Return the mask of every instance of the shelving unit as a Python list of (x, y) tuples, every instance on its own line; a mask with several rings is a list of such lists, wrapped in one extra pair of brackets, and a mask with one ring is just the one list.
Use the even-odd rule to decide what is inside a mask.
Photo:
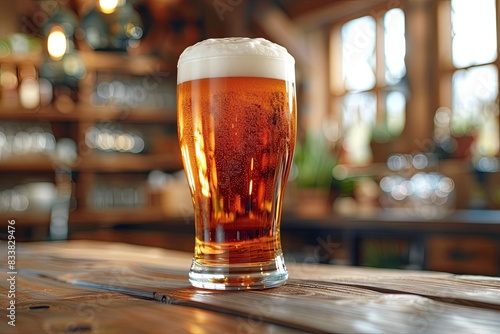
[[(8, 184), (11, 188), (40, 181), (53, 183), (58, 188), (56, 173), (61, 167), (71, 171), (72, 179), (72, 203), (68, 224), (89, 224), (97, 226), (121, 223), (158, 222), (165, 218), (166, 214), (157, 203), (153, 203), (148, 195), (147, 174), (153, 170), (160, 170), (164, 172), (173, 172), (183, 169), (177, 142), (175, 106), (168, 108), (136, 104), (132, 106), (112, 104), (103, 106), (95, 106), (91, 98), (95, 90), (99, 73), (103, 72), (115, 75), (127, 75), (165, 84), (168, 80), (170, 89), (163, 94), (174, 94), (170, 99), (175, 99), (175, 67), (156, 57), (146, 56), (131, 57), (125, 54), (106, 52), (81, 51), (80, 55), (86, 67), (87, 74), (80, 82), (79, 98), (76, 103), (67, 105), (62, 111), (56, 104), (27, 109), (9, 100), (7, 107), (0, 98), (0, 123), (8, 122), (18, 124), (28, 123), (49, 125), (56, 140), (68, 137), (74, 141), (77, 155), (73, 162), (69, 163), (61, 161), (54, 152), (19, 154), (13, 153), (7, 158), (0, 156), (0, 190), (9, 190)], [(150, 143), (149, 151), (140, 153), (108, 152), (89, 147), (85, 137), (86, 131), (97, 124), (125, 124), (133, 128), (154, 126), (158, 128), (159, 135), (155, 133), (151, 135), (155, 143)], [(144, 197), (140, 204), (132, 207), (123, 206), (106, 208), (93, 208), (88, 199), (93, 188), (99, 185), (100, 180), (114, 179), (120, 179), (125, 184), (129, 178), (143, 179), (141, 186), (144, 191)], [(0, 210), (0, 220), (17, 219), (17, 226), (44, 228), (48, 228), (51, 217), (50, 211), (41, 211), (31, 210), (29, 205), (25, 211)], [(18, 67), (28, 64), (38, 69), (42, 62), (42, 56), (23, 55), (0, 58), (0, 66), (5, 64)]]

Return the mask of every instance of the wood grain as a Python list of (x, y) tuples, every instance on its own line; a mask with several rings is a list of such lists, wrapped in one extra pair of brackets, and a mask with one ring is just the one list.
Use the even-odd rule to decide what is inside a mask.
[[(443, 273), (357, 268), (323, 265), (289, 264), (291, 279), (282, 287), (267, 290), (234, 292), (203, 290), (192, 287), (186, 278), (192, 254), (131, 245), (78, 241), (71, 242), (27, 244), (18, 249), (17, 322), (24, 332), (70, 332), (81, 331), (91, 333), (156, 333), (166, 329), (173, 333), (283, 333), (306, 332), (329, 333), (425, 333), (456, 332), (497, 333), (500, 329), (500, 278), (477, 276), (459, 276)], [(0, 324), (0, 333), (11, 330), (4, 319)], [(2, 310), (7, 304), (6, 295), (2, 293), (0, 303)], [(0, 277), (2, 290), (6, 287), (6, 278)], [(6, 267), (1, 267), (0, 274), (6, 273)]]

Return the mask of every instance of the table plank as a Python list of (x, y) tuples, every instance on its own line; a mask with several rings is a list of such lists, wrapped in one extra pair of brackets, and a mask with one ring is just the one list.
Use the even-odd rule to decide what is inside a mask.
[[(16, 277), (16, 326), (12, 327), (5, 321), (0, 321), (0, 333), (64, 333), (71, 332), (108, 333), (155, 333), (161, 331), (167, 331), (173, 333), (234, 333), (240, 331), (247, 333), (277, 333), (281, 334), (298, 333), (296, 330), (264, 322), (256, 323), (247, 321), (233, 316), (199, 308), (183, 307), (158, 303), (121, 293), (66, 283), (50, 277), (37, 276), (33, 271), (21, 270)], [(0, 289), (7, 291), (6, 275), (2, 269), (0, 276)], [(8, 307), (9, 300), (2, 294), (0, 301), (0, 308), (4, 310)]]
[[(284, 286), (268, 290), (227, 292), (196, 289), (188, 283), (187, 274), (192, 254), (138, 246), (92, 242), (66, 242), (22, 245), (18, 252), (18, 267), (23, 278), (33, 280), (34, 286), (27, 285), (24, 292), (31, 297), (42, 286), (58, 283), (71, 288), (67, 294), (61, 294), (60, 303), (74, 303), (70, 291), (78, 291), (78, 298), (93, 298), (97, 291), (123, 297), (106, 306), (105, 318), (89, 324), (106, 328), (122, 328), (115, 320), (123, 312), (127, 318), (121, 320), (126, 323), (133, 321), (135, 313), (129, 312), (128, 305), (139, 313), (158, 314), (158, 326), (179, 319), (175, 324), (181, 330), (190, 331), (189, 323), (201, 324), (190, 312), (201, 312), (215, 321), (222, 321), (230, 327), (219, 327), (232, 333), (243, 325), (263, 332), (295, 329), (310, 332), (379, 332), (390, 333), (413, 332), (468, 332), (497, 333), (500, 329), (500, 280), (491, 277), (463, 276), (441, 273), (357, 268), (323, 265), (289, 264), (291, 280)], [(173, 319), (159, 315), (171, 312), (176, 315)]]

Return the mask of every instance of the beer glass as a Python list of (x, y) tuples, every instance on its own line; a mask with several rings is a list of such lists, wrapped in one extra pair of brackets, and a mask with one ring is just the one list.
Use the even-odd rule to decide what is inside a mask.
[(280, 222), (284, 191), (292, 161), (296, 137), (296, 104), (294, 58), (282, 47), (263, 39), (238, 38), (207, 39), (187, 48), (181, 55), (178, 62), (177, 93), (177, 109), (178, 133), (184, 167), (191, 193), (194, 207), (195, 233), (195, 248), (189, 278), (192, 285), (203, 288), (226, 290), (261, 289), (278, 286), (286, 282), (288, 275), (283, 258), (280, 236)]

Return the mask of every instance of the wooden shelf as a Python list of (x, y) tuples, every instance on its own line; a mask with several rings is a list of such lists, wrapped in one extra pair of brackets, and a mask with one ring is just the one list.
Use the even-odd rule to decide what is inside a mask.
[(180, 159), (168, 154), (146, 154), (142, 155), (138, 154), (118, 153), (95, 153), (82, 159), (74, 167), (74, 169), (81, 172), (95, 172), (110, 173), (121, 172), (146, 171), (154, 169), (165, 169), (174, 170), (182, 169), (182, 163)]
[(79, 53), (88, 70), (115, 71), (136, 75), (147, 76), (154, 76), (161, 72), (166, 73), (176, 72), (175, 66), (169, 65), (163, 60), (157, 57), (146, 55), (137, 55), (131, 56), (125, 53), (119, 53), (99, 51), (80, 51)]
[(0, 160), (0, 171), (3, 172), (53, 172), (57, 167), (58, 162), (48, 155), (36, 154), (28, 154), (26, 155), (14, 155), (4, 160)]
[[(144, 76), (154, 76), (161, 72), (164, 76), (167, 73), (172, 73), (176, 71), (175, 66), (169, 65), (161, 58), (149, 55), (137, 55), (131, 56), (125, 53), (87, 50), (79, 50), (78, 53), (86, 67), (87, 71), (118, 71), (121, 73)], [(41, 52), (37, 54), (14, 54), (0, 58), (0, 63), (17, 65), (25, 63), (30, 63), (38, 67), (44, 62), (44, 56)]]
[(95, 107), (85, 107), (81, 108), (80, 107), (78, 119), (81, 121), (123, 121), (149, 123), (163, 122), (167, 123), (176, 121), (176, 110), (169, 110), (150, 108), (135, 108), (131, 109), (107, 107), (103, 108)]
[(372, 215), (348, 216), (332, 215), (321, 217), (310, 217), (298, 215), (293, 212), (284, 212), (282, 219), (282, 229), (292, 229), (296, 228), (315, 229), (324, 231), (340, 229), (354, 231), (374, 231), (397, 230), (401, 232), (405, 231), (411, 233), (424, 232), (448, 232), (452, 231), (456, 233), (493, 233), (500, 234), (500, 210), (455, 210), (451, 212), (443, 217), (431, 219), (417, 215), (411, 214), (404, 210), (392, 209), (382, 210)]
[(52, 108), (47, 108), (27, 109), (20, 107), (6, 107), (2, 106), (0, 109), (0, 120), (5, 121), (72, 121), (78, 121), (79, 119), (76, 114), (72, 113), (62, 113)]
[[(169, 216), (159, 207), (149, 206), (147, 207), (112, 208), (106, 209), (85, 209), (81, 208), (70, 212), (69, 217), (69, 225), (70, 229), (81, 227), (83, 225), (95, 228), (100, 228), (107, 225), (110, 226), (128, 224), (137, 224), (166, 223), (173, 225), (184, 224), (182, 218)], [(16, 221), (16, 226), (49, 226), (50, 222), (50, 212), (4, 212), (0, 214), (0, 221), (5, 222), (12, 219)]]
[(78, 209), (70, 213), (69, 219), (69, 223), (71, 226), (80, 225), (93, 225), (101, 227), (106, 225), (129, 224), (145, 223), (166, 222), (169, 218), (160, 207), (148, 206), (150, 207), (111, 208), (107, 209)]
[(29, 212), (2, 212), (0, 215), (0, 220), (6, 224), (8, 220), (15, 220), (16, 222), (15, 226), (21, 227), (44, 226), (49, 226), (50, 222), (50, 212)]
[[(73, 170), (81, 172), (100, 172), (104, 173), (123, 172), (146, 171), (154, 169), (168, 170), (179, 170), (183, 168), (180, 158), (170, 154), (145, 154), (113, 153), (94, 153), (85, 157), (80, 157), (74, 165), (69, 167)], [(0, 160), (0, 172), (52, 172), (58, 168), (61, 163), (47, 155), (35, 154), (28, 154), (26, 155), (14, 156), (5, 160)]]
[(43, 55), (40, 53), (25, 54), (23, 53), (12, 53), (4, 57), (0, 57), (0, 63), (5, 64), (19, 65), (20, 64), (29, 63), (38, 66), (42, 63), (43, 59)]
[(63, 113), (52, 107), (39, 108), (31, 110), (19, 107), (0, 107), (0, 120), (9, 121), (42, 121), (65, 122), (84, 122), (107, 121), (124, 121), (142, 123), (171, 122), (175, 122), (176, 118), (176, 112), (172, 110), (168, 110), (155, 108), (135, 108), (131, 109), (107, 107), (77, 106), (70, 112)]
[[(92, 96), (100, 72), (107, 78), (107, 73), (120, 76), (131, 77), (132, 82), (155, 84), (163, 83), (174, 90), (176, 66), (159, 57), (147, 55), (131, 56), (125, 53), (85, 50), (80, 50), (79, 54), (86, 68), (87, 74), (80, 82), (79, 101), (75, 103), (61, 99), (48, 106), (42, 106), (32, 109), (23, 108), (15, 98), (0, 100), (0, 122), (49, 122), (57, 139), (67, 137), (75, 139), (78, 157), (69, 167), (77, 176), (73, 180), (73, 194), (76, 205), (75, 211), (70, 212), (69, 225), (94, 224), (94, 228), (98, 226), (144, 222), (159, 223), (168, 219), (160, 207), (128, 208), (116, 208), (101, 210), (88, 209), (85, 202), (93, 186), (102, 178), (107, 178), (112, 174), (127, 183), (135, 172), (145, 185), (145, 174), (152, 170), (160, 170), (173, 172), (183, 168), (177, 142), (173, 129), (176, 123), (176, 111), (172, 100), (167, 104), (145, 99), (142, 106), (134, 107), (122, 106), (110, 103), (102, 106), (94, 106)], [(89, 149), (85, 143), (85, 130), (99, 122), (137, 123), (137, 128), (145, 128), (150, 153), (137, 154), (114, 152), (105, 152)], [(31, 179), (33, 175), (53, 176), (61, 164), (54, 154), (31, 153), (23, 155), (14, 155), (0, 159), (0, 171), (4, 181), (14, 176), (13, 185), (20, 180)], [(50, 222), (50, 213), (38, 214), (36, 212), (8, 213), (0, 213), (3, 222), (14, 217), (23, 226), (48, 226)], [(45, 60), (44, 53), (25, 55), (14, 54), (0, 58), (0, 64), (21, 68), (26, 64), (30, 64), (39, 69)], [(152, 94), (160, 94), (163, 86), (159, 86)], [(152, 125), (156, 128), (149, 133), (148, 125)]]

